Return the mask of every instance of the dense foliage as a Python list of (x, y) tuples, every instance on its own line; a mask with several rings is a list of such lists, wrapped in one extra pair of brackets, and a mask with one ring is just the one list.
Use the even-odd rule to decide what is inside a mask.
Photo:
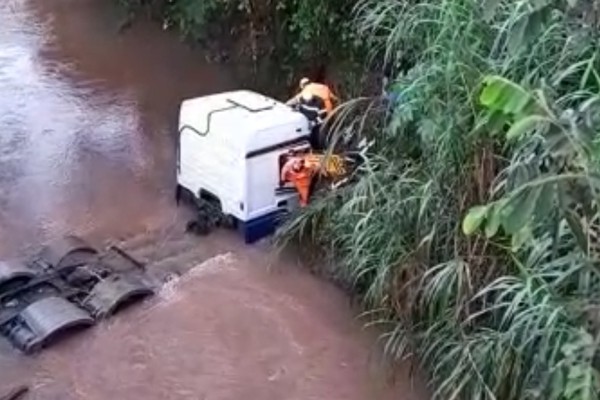
[(352, 25), (351, 12), (356, 0), (149, 0), (117, 0), (134, 15), (137, 11), (150, 10), (154, 17), (162, 19), (165, 28), (178, 30), (184, 37), (198, 41), (207, 39), (224, 42), (225, 36), (230, 36), (238, 42), (247, 44), (248, 51), (254, 59), (273, 57), (274, 63), (290, 72), (300, 66), (315, 64), (327, 64), (333, 60), (346, 62), (355, 60), (359, 44)]
[(368, 137), (373, 143), (352, 186), (326, 194), (294, 219), (282, 233), (282, 240), (317, 244), (329, 256), (335, 277), (353, 285), (376, 320), (387, 327), (385, 351), (397, 359), (414, 355), (428, 373), (438, 399), (525, 399), (590, 400), (600, 398), (600, 255), (598, 205), (600, 190), (599, 140), (600, 105), (598, 2), (569, 0), (362, 0), (355, 9), (358, 34), (369, 39), (375, 57), (384, 57), (393, 68), (393, 89), (401, 100), (386, 107), (379, 98), (365, 107), (364, 100), (348, 104), (339, 130)]

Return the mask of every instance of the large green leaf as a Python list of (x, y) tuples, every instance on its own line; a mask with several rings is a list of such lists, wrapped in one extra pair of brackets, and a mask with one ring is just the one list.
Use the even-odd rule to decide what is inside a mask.
[(467, 235), (472, 235), (481, 225), (485, 219), (488, 212), (489, 208), (488, 206), (478, 206), (471, 208), (466, 216), (463, 220), (462, 229), (463, 227), (463, 232)]
[(502, 211), (502, 226), (507, 233), (512, 235), (524, 228), (531, 219), (534, 214), (543, 186), (541, 185), (537, 185), (522, 191), (514, 197), (510, 198), (507, 204)]
[(509, 184), (509, 189), (515, 189), (529, 182), (537, 176), (537, 172), (530, 167), (532, 166), (525, 164), (519, 164), (514, 167), (514, 169), (510, 175)]
[(491, 238), (496, 235), (499, 229), (501, 222), (502, 216), (501, 212), (505, 202), (501, 202), (494, 204), (491, 208), (488, 213), (487, 218), (485, 229), (486, 237)]
[(480, 96), (480, 100), (481, 104), (490, 109), (496, 111), (500, 111), (506, 114), (519, 115), (524, 113), (531, 109), (533, 104), (535, 104), (535, 100), (532, 95), (519, 85), (511, 81), (499, 76), (489, 76), (484, 79), (484, 88)]
[(511, 239), (511, 250), (514, 252), (518, 252), (523, 246), (527, 241), (531, 239), (532, 235), (531, 229), (528, 229), (528, 227), (524, 227), (524, 228), (520, 230), (513, 235)]
[(547, 184), (543, 185), (536, 208), (535, 213), (537, 217), (541, 220), (547, 218), (551, 212), (555, 204), (556, 196), (556, 185), (552, 183)]
[(510, 28), (508, 33), (507, 44), (507, 48), (510, 53), (515, 54), (521, 51), (538, 37), (543, 29), (545, 23), (551, 15), (551, 9), (547, 0), (533, 0), (530, 5), (534, 8), (529, 13), (520, 15)]
[(532, 131), (538, 127), (542, 127), (548, 124), (548, 120), (546, 117), (538, 115), (531, 115), (526, 117), (522, 118), (513, 124), (509, 130), (506, 135), (507, 139), (510, 140), (518, 139)]
[(512, 119), (506, 114), (500, 111), (496, 110), (490, 110), (487, 114), (478, 121), (475, 127), (472, 132), (479, 135), (486, 133), (490, 136), (493, 136), (505, 133), (508, 126)]

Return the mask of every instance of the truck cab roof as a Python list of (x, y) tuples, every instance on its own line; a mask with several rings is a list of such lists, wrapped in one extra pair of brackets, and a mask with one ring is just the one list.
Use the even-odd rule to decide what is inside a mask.
[(203, 136), (214, 135), (227, 135), (220, 140), (232, 141), (249, 153), (298, 138), (307, 134), (307, 121), (303, 115), (293, 110), (283, 103), (260, 94), (246, 90), (222, 93), (186, 100), (181, 105), (180, 131), (188, 128)]

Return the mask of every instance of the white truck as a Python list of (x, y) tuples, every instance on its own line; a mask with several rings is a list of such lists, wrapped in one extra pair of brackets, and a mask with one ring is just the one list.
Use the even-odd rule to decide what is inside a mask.
[(183, 190), (197, 199), (215, 202), (222, 213), (232, 219), (248, 244), (272, 233), (281, 214), (297, 206), (298, 200), (296, 192), (279, 192), (281, 166), (290, 150), (302, 151), (309, 148), (309, 122), (303, 115), (278, 101), (250, 91), (234, 91), (185, 100), (181, 105), (179, 123), (179, 137), (177, 161), (177, 176), (178, 190)]

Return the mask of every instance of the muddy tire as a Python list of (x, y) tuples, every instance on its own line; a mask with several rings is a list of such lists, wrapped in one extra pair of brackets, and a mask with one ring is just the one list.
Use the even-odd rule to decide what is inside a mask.
[(222, 212), (219, 204), (202, 198), (195, 197), (196, 215), (195, 219), (189, 221), (186, 227), (186, 232), (201, 236), (205, 236), (211, 233), (215, 229), (221, 227), (225, 227), (225, 225), (228, 220)]
[(193, 204), (195, 203), (194, 199), (195, 197), (192, 192), (191, 192), (186, 188), (180, 185), (177, 185), (175, 189), (174, 196), (176, 203), (178, 206), (182, 204), (186, 205), (187, 204)]
[(175, 189), (174, 196), (175, 201), (178, 206), (180, 205), (182, 193), (182, 189), (180, 185), (177, 185)]
[(230, 230), (236, 229), (237, 225), (237, 220), (234, 216), (230, 215), (221, 214), (221, 217), (219, 222), (219, 226), (222, 228)]
[(212, 230), (210, 226), (204, 221), (198, 220), (200, 219), (196, 219), (188, 222), (186, 226), (186, 233), (193, 234), (199, 236), (207, 236)]

